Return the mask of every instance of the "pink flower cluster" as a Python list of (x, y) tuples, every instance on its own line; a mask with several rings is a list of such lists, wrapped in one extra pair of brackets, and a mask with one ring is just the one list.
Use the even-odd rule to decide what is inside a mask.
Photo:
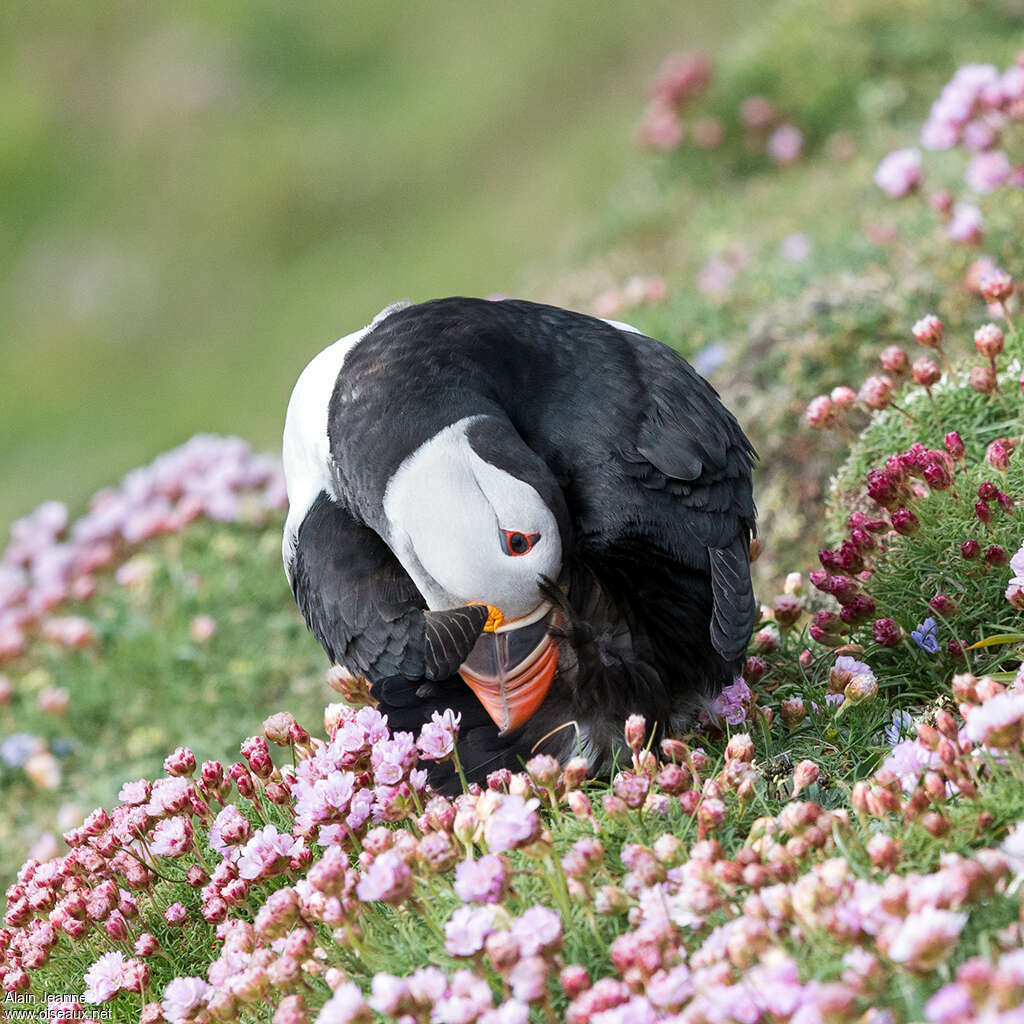
[(22, 655), (33, 632), (65, 647), (86, 648), (96, 641), (92, 625), (79, 615), (60, 615), (56, 609), (68, 602), (88, 598), (96, 588), (95, 574), (123, 560), (126, 551), (157, 535), (177, 532), (201, 515), (224, 522), (265, 514), (286, 504), (283, 477), (276, 458), (252, 453), (248, 445), (239, 439), (200, 435), (126, 475), (119, 486), (96, 493), (86, 513), (72, 523), (65, 505), (49, 501), (12, 525), (10, 541), (0, 560), (0, 662)]
[[(146, 990), (142, 1021), (184, 1024), (236, 1016), (255, 1004), (274, 1006), (274, 1024), (370, 1022), (373, 1012), (404, 1022), (463, 1021), (467, 1024), (525, 1024), (533, 1008), (551, 1015), (562, 1004), (568, 1024), (662, 1021), (690, 1024), (721, 1020), (854, 1021), (883, 993), (895, 970), (926, 977), (948, 963), (972, 909), (1006, 888), (1010, 855), (983, 849), (972, 858), (944, 856), (937, 871), (897, 876), (901, 845), (884, 830), (897, 814), (943, 835), (942, 805), (952, 791), (969, 800), (988, 767), (971, 733), (1005, 756), (1011, 752), (1005, 718), (985, 724), (986, 710), (1018, 691), (963, 675), (953, 686), (968, 724), (963, 728), (944, 711), (911, 742), (922, 754), (911, 778), (902, 778), (889, 763), (853, 790), (853, 809), (880, 822), (864, 851), (879, 874), (867, 878), (852, 869), (846, 855), (858, 842), (849, 813), (794, 799), (775, 816), (757, 818), (731, 858), (721, 844), (733, 805), (748, 806), (760, 784), (754, 742), (746, 733), (731, 736), (717, 771), (707, 754), (675, 739), (661, 741), (662, 762), (646, 746), (647, 725), (635, 715), (624, 728), (632, 757), (603, 798), (603, 812), (633, 836), (621, 849), (619, 869), (610, 864), (589, 797), (578, 788), (587, 774), (581, 758), (562, 767), (541, 755), (517, 775), (502, 770), (453, 800), (430, 793), (416, 767), (417, 749), (444, 750), (436, 736), (392, 733), (377, 710), (334, 705), (326, 711), (327, 739), (314, 739), (288, 714), (273, 715), (228, 771), (179, 748), (167, 760), (167, 777), (126, 783), (113, 811), (96, 810), (68, 838), (72, 851), (48, 863), (28, 862), (11, 888), (1, 937), (6, 991), (25, 991), (65, 942), (96, 951), (83, 979), (89, 999), (103, 1003)], [(448, 956), (471, 967), (417, 969), (406, 978), (379, 971), (366, 994), (337, 966), (339, 949), (360, 949), (365, 909), (382, 901), (433, 916)], [(179, 930), (214, 924), (218, 944), (203, 973), (183, 974), (151, 993), (148, 964), (160, 951), (153, 915)], [(575, 914), (618, 921), (609, 951), (612, 973), (593, 980), (582, 964), (566, 962), (564, 930)], [(846, 950), (842, 975), (828, 984), (803, 978), (795, 952), (810, 934), (827, 935)], [(533, 903), (512, 914), (502, 904), (516, 890), (519, 871), (547, 879), (555, 906)], [(589, 831), (557, 856), (541, 805), (553, 815), (569, 813)], [(194, 895), (172, 903), (148, 898), (161, 885), (157, 874), (177, 873)], [(843, 655), (832, 668), (839, 687), (872, 674), (863, 664)], [(793, 793), (816, 784), (819, 766), (804, 760), (793, 771)], [(295, 768), (277, 768), (266, 740), (293, 749)], [(306, 980), (320, 977), (333, 993), (320, 1007)], [(194, 835), (208, 835), (214, 862), (200, 862)], [(497, 1001), (483, 969), (503, 979), (504, 993)], [(686, 821), (697, 827), (697, 842), (685, 844)], [(634, 832), (642, 814), (650, 840)], [(452, 891), (462, 903), (442, 911)], [(455, 725), (441, 715), (434, 730)]]
[[(969, 64), (961, 66), (943, 88), (921, 130), (920, 143), (926, 150), (947, 150), (958, 146), (970, 155), (963, 174), (968, 190), (978, 196), (988, 195), (1005, 186), (1024, 184), (1024, 168), (1013, 165), (1007, 153), (999, 148), (1013, 125), (1024, 121), (1024, 54), (1022, 50), (1015, 63), (1002, 73), (991, 64)], [(924, 180), (920, 153), (911, 147), (888, 153), (875, 172), (875, 183), (891, 197), (900, 198), (918, 189)], [(955, 202), (953, 196), (943, 190), (931, 196), (931, 206), (946, 221), (946, 236), (953, 241), (973, 246), (983, 239), (983, 214), (973, 202)]]
[[(672, 151), (679, 149), (688, 137), (696, 148), (707, 150), (717, 149), (726, 139), (726, 127), (720, 118), (713, 116), (695, 116), (687, 121), (686, 116), (692, 106), (708, 89), (712, 76), (712, 60), (703, 53), (672, 54), (660, 68), (650, 85), (650, 100), (635, 134), (637, 144), (657, 150)], [(742, 102), (738, 111), (739, 128), (743, 131), (747, 150), (753, 152), (765, 152), (779, 165), (793, 163), (803, 154), (804, 133), (784, 119), (770, 99), (760, 95), (751, 95)]]

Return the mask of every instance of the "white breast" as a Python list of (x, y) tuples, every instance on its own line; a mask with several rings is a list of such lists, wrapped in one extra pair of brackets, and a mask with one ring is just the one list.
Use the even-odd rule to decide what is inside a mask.
[(290, 582), (298, 529), (321, 490), (335, 498), (328, 433), (329, 403), (339, 374), (348, 354), (369, 331), (394, 311), (408, 306), (409, 302), (399, 302), (388, 306), (377, 315), (369, 325), (340, 339), (315, 356), (302, 372), (291, 394), (286, 414), (282, 454), (289, 508), (283, 535), (282, 552), (285, 570)]

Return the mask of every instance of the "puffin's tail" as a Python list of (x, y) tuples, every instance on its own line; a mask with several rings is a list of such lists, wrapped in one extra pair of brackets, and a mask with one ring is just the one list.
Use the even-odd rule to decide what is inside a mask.
[(738, 662), (745, 654), (756, 618), (757, 610), (750, 577), (749, 543), (743, 535), (738, 535), (727, 548), (709, 548), (712, 584), (713, 608), (711, 623), (711, 639), (716, 650), (727, 663)]

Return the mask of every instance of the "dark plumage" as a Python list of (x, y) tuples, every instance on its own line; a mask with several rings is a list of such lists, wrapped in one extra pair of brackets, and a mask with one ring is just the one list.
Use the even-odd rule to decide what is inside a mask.
[[(622, 724), (629, 713), (643, 713), (650, 726), (677, 727), (739, 670), (756, 615), (747, 555), (755, 524), (751, 445), (716, 393), (681, 357), (660, 343), (626, 328), (562, 309), (525, 302), (452, 298), (393, 309), (305, 373), (294, 393), (284, 442), (291, 506), (284, 556), (299, 608), (331, 659), (366, 677), (394, 728), (417, 729), (434, 710), (450, 706), (463, 714), (459, 753), (472, 779), (500, 767), (515, 768), (535, 750), (565, 759), (581, 748), (597, 771), (609, 764), (622, 740)], [(504, 735), (458, 673), (487, 621), (487, 604), (510, 607), (532, 587), (535, 603), (551, 602), (550, 633), (558, 644), (558, 670), (538, 711)], [(521, 560), (496, 533), (523, 545), (519, 530), (537, 539), (537, 553)], [(533, 559), (552, 571), (528, 573)], [(493, 578), (501, 599), (484, 592)], [(501, 575), (519, 573), (505, 590)], [(506, 639), (533, 635), (516, 629)]]

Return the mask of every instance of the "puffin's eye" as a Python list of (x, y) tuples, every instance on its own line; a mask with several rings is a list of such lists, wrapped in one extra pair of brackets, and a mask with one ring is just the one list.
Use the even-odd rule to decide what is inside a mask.
[(540, 537), (540, 533), (525, 534), (519, 531), (503, 530), (502, 535), (502, 545), (506, 554), (514, 557), (524, 555), (530, 552)]

